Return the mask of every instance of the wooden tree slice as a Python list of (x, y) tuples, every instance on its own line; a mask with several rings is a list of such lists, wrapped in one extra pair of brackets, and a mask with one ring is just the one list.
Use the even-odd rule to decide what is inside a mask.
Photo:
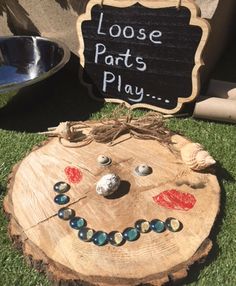
[[(86, 285), (137, 285), (141, 284), (154, 285), (161, 285), (170, 280), (175, 280), (185, 277), (189, 266), (207, 255), (211, 248), (211, 242), (208, 237), (219, 209), (220, 189), (215, 175), (208, 172), (193, 172), (182, 161), (178, 152), (179, 148), (188, 141), (182, 137), (174, 136), (176, 152), (172, 152), (167, 148), (156, 141), (132, 139), (123, 141), (111, 147), (94, 142), (87, 146), (80, 148), (67, 148), (61, 145), (56, 138), (39, 148), (34, 150), (18, 165), (14, 168), (10, 181), (8, 194), (4, 202), (4, 208), (10, 219), (9, 229), (10, 235), (17, 246), (23, 249), (24, 254), (35, 268), (48, 274), (50, 278), (58, 283)], [(68, 222), (58, 218), (57, 213), (60, 208), (54, 201), (55, 193), (53, 189), (54, 184), (59, 181), (69, 182), (64, 170), (68, 166), (77, 166), (83, 174), (82, 180), (78, 183), (72, 184), (68, 194), (70, 198), (69, 206), (76, 211), (76, 215), (85, 218), (89, 227), (95, 230), (102, 230), (108, 233), (115, 230), (122, 231), (128, 227), (132, 227), (137, 220), (142, 219), (151, 220), (156, 218), (164, 221), (169, 217), (174, 217), (183, 223), (183, 229), (176, 233), (168, 231), (159, 234), (154, 232), (142, 234), (138, 240), (133, 242), (126, 242), (123, 246), (115, 247), (110, 244), (99, 247), (91, 243), (87, 243), (80, 240), (76, 231), (70, 227)], [(191, 194), (196, 198), (196, 203), (193, 208), (187, 211), (164, 208), (154, 202), (153, 197), (164, 191), (172, 189)], [(123, 182), (113, 199), (105, 198), (96, 194), (95, 189), (96, 182), (106, 173), (117, 173)], [(143, 177), (136, 176), (134, 172), (135, 167), (143, 162), (151, 166), (153, 171), (151, 175)], [(105, 167), (98, 166), (97, 159), (99, 154), (104, 154), (112, 158), (112, 165)]]

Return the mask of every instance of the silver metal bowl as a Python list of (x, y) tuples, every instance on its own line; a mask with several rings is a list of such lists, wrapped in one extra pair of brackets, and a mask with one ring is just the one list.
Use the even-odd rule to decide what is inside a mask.
[(8, 93), (12, 94), (23, 87), (28, 86), (45, 79), (52, 75), (62, 68), (70, 59), (70, 50), (61, 42), (40, 37), (28, 36), (12, 36), (10, 37), (0, 37), (0, 96)]

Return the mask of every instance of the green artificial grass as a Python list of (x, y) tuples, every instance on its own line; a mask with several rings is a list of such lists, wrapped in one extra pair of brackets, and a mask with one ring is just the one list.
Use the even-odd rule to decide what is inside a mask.
[[(235, 147), (236, 133), (236, 129), (234, 125), (203, 121), (188, 118), (186, 119), (171, 119), (167, 121), (168, 127), (174, 131), (176, 131), (205, 146), (217, 161), (217, 174), (222, 189), (221, 210), (215, 226), (212, 232), (211, 237), (214, 243), (214, 247), (205, 264), (201, 266), (193, 266), (190, 271), (187, 279), (178, 285), (198, 285), (207, 286), (209, 285), (220, 286), (224, 285), (229, 286), (236, 286), (236, 189), (236, 151)], [(3, 199), (6, 194), (7, 177), (13, 165), (23, 158), (32, 147), (44, 140), (44, 137), (34, 134), (19, 133), (17, 132), (0, 130), (0, 200), (1, 204), (0, 219), (0, 286), (41, 286), (52, 285), (44, 276), (27, 266), (21, 254), (12, 247), (7, 235), (7, 220), (3, 213), (2, 206)], [(92, 119), (108, 118), (114, 110), (114, 105), (110, 104), (106, 104), (102, 110), (92, 115)], [(138, 116), (143, 115), (143, 111), (136, 111), (133, 115)]]
[(43, 286), (50, 285), (46, 278), (27, 266), (20, 252), (14, 250), (11, 243), (8, 238), (7, 231), (7, 221), (2, 208), (3, 199), (6, 193), (7, 178), (10, 171), (14, 164), (21, 160), (33, 146), (39, 143), (43, 140), (42, 136), (31, 134), (18, 133), (10, 131), (6, 131), (0, 130), (0, 201), (1, 205), (0, 216), (0, 286)]
[(14, 96), (16, 93), (17, 92), (6, 92), (8, 93), (1, 94), (0, 107), (0, 108), (5, 106)]

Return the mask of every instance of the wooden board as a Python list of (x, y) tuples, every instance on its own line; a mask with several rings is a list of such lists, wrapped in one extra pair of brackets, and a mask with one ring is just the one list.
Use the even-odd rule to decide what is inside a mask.
[(87, 6), (86, 13), (79, 17), (77, 26), (80, 45), (79, 54), (83, 69), (81, 77), (83, 82), (88, 86), (91, 95), (98, 99), (104, 99), (110, 102), (125, 102), (127, 106), (134, 108), (144, 107), (166, 113), (173, 113), (178, 112), (184, 103), (193, 101), (200, 91), (199, 70), (203, 64), (202, 53), (209, 34), (209, 24), (199, 17), (199, 11), (197, 7), (192, 1), (186, 0), (181, 1), (181, 6), (177, 8), (178, 0), (158, 1), (138, 1), (129, 0), (125, 1), (105, 0), (101, 6), (101, 0), (91, 0)]
[[(207, 255), (211, 248), (211, 243), (208, 237), (219, 209), (220, 195), (220, 189), (215, 175), (208, 172), (198, 172), (190, 171), (180, 158), (178, 150), (187, 141), (179, 136), (173, 136), (177, 152), (173, 152), (156, 141), (132, 139), (124, 141), (112, 147), (94, 142), (87, 146), (80, 148), (67, 148), (62, 146), (56, 138), (41, 147), (32, 151), (25, 159), (14, 168), (10, 181), (9, 191), (4, 203), (4, 208), (10, 219), (9, 232), (16, 245), (22, 248), (25, 255), (34, 267), (41, 271), (46, 271), (50, 278), (59, 284), (68, 285), (72, 282), (79, 285), (137, 285), (141, 283), (151, 285), (161, 285), (171, 279), (175, 280), (186, 276), (188, 267), (197, 260)], [(142, 234), (138, 240), (133, 242), (127, 242), (118, 248), (109, 244), (99, 247), (91, 243), (84, 242), (79, 239), (76, 231), (69, 227), (69, 223), (58, 218), (57, 213), (60, 207), (54, 203), (55, 193), (52, 188), (57, 181), (69, 181), (64, 171), (67, 166), (77, 166), (83, 174), (83, 178), (78, 184), (71, 184), (69, 206), (76, 211), (76, 215), (85, 218), (90, 228), (109, 232), (113, 230), (123, 231), (127, 227), (133, 226), (138, 219), (145, 219), (149, 221), (156, 218), (163, 220), (169, 217), (174, 217), (182, 222), (184, 229), (175, 233), (168, 231), (158, 234), (153, 232)], [(193, 208), (187, 211), (164, 208), (154, 202), (153, 197), (166, 190), (175, 189), (192, 195), (196, 198), (196, 203)], [(117, 173), (123, 182), (120, 193), (112, 199), (107, 199), (96, 194), (95, 189), (96, 182), (105, 174), (111, 172)], [(134, 174), (135, 166), (145, 162), (153, 168), (152, 174), (146, 177), (139, 177)], [(110, 166), (102, 167), (97, 164), (97, 157), (100, 153), (110, 156), (113, 162)]]

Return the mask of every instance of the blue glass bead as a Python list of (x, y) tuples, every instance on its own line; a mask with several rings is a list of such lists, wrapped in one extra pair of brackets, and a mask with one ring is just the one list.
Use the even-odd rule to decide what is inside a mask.
[(64, 182), (57, 182), (54, 186), (54, 191), (58, 193), (64, 193), (69, 191), (70, 187), (70, 185)]
[(124, 238), (122, 234), (123, 233), (121, 233), (117, 231), (114, 231), (110, 233), (109, 232), (108, 239), (111, 245), (116, 246), (120, 246), (124, 244), (125, 242)]
[(128, 241), (134, 241), (138, 239), (140, 234), (139, 233), (136, 228), (130, 228), (132, 227), (125, 229), (123, 233), (123, 237)]
[(86, 242), (90, 242), (92, 239), (95, 232), (93, 232), (95, 231), (91, 229), (86, 227), (84, 227), (80, 229), (78, 235), (81, 240)]
[(102, 231), (99, 231), (95, 233), (92, 239), (93, 243), (98, 246), (102, 246), (106, 244), (108, 239), (108, 237), (107, 233), (106, 233)]
[(183, 226), (181, 222), (178, 220), (174, 218), (167, 218), (165, 222), (167, 229), (172, 232), (177, 232), (181, 230)]
[(68, 203), (70, 199), (67, 195), (61, 194), (57, 195), (54, 199), (54, 202), (60, 205), (63, 205)]
[(156, 232), (159, 233), (163, 232), (165, 229), (165, 223), (163, 221), (156, 219), (155, 219), (151, 221), (150, 226), (151, 224), (151, 229)]
[(135, 228), (141, 233), (146, 233), (150, 231), (150, 223), (148, 221), (144, 220), (138, 220), (135, 224)]
[(61, 208), (58, 212), (58, 217), (64, 220), (68, 220), (72, 219), (75, 215), (75, 211), (69, 208)]
[(78, 230), (83, 227), (86, 226), (86, 221), (82, 218), (78, 217), (74, 217), (74, 218), (70, 220), (70, 226), (73, 228)]

